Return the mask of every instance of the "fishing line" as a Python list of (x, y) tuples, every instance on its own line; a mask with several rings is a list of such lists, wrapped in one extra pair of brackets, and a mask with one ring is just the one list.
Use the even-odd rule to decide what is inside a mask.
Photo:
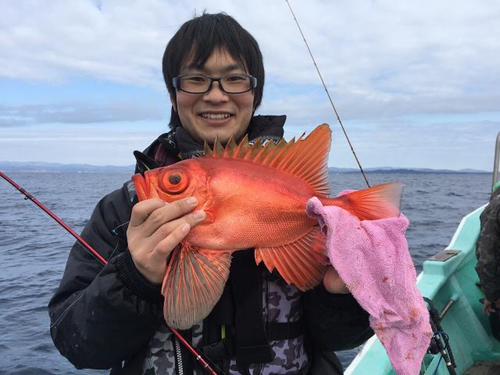
[(443, 356), (441, 356), (439, 360), (435, 370), (433, 374), (433, 375), (437, 375), (437, 373), (439, 369), (440, 364), (443, 358)]
[(131, 222), (130, 221), (126, 221), (128, 222), (125, 222), (121, 224), (116, 227), (111, 231), (114, 236), (117, 236), (118, 235), (117, 230), (118, 229), (125, 225), (127, 225)]
[[(121, 227), (130, 223), (130, 221), (128, 221), (126, 222), (121, 224), (111, 230), (111, 232), (115, 237), (118, 236), (117, 228), (118, 229)], [(121, 241), (117, 238), (115, 247), (108, 257), (110, 259), (112, 258), (119, 246), (120, 242)], [(82, 247), (78, 242), (76, 243), (81, 247)]]
[(345, 129), (335, 106), (329, 92), (321, 73), (310, 48), (308, 43), (290, 4), (289, 0), (285, 0), (290, 10), (300, 32), (316, 69), (326, 93), (335, 114), (343, 132), (353, 154), (367, 186), (370, 187), (370, 184), (353, 147)]
[(78, 302), (83, 296), (83, 293), (80, 293), (80, 295), (63, 311), (57, 320), (50, 325), (48, 332), (50, 335), (50, 329), (51, 329), (61, 321), (62, 319), (74, 304)]

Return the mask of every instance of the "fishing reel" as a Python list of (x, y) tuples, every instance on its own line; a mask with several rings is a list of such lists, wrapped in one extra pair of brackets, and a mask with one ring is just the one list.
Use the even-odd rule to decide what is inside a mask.
[(448, 310), (455, 301), (451, 299), (440, 314), (433, 303), (429, 298), (424, 297), (425, 303), (426, 301), (429, 307), (430, 323), (433, 333), (427, 353), (434, 355), (441, 354), (442, 358), (445, 362), (447, 368), (450, 375), (456, 375), (455, 367), (457, 367), (449, 342), (449, 336), (442, 328), (440, 324), (441, 321)]

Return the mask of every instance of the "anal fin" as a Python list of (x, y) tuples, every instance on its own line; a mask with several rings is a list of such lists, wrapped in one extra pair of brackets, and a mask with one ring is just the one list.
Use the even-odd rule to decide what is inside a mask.
[(325, 237), (321, 232), (319, 226), (315, 226), (304, 236), (298, 240), (292, 243), (276, 247), (255, 249), (255, 260), (258, 265), (262, 260), (271, 273), (275, 267), (279, 273), (288, 284), (292, 284), (303, 291), (309, 290), (316, 286), (321, 282), (324, 275), (327, 262), (325, 243)]
[(183, 244), (183, 248), (173, 251), (162, 286), (162, 293), (164, 297), (164, 317), (167, 325), (177, 329), (188, 329), (208, 316), (220, 298), (229, 275), (232, 251), (220, 251), (199, 249)]

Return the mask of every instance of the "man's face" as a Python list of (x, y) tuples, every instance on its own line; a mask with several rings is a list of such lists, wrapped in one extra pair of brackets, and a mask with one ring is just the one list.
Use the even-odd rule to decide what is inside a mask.
[[(213, 82), (211, 90), (204, 94), (190, 94), (176, 89), (176, 98), (177, 106), (172, 102), (177, 111), (183, 127), (194, 139), (200, 142), (206, 141), (212, 144), (216, 137), (224, 144), (232, 135), (238, 141), (244, 136), (252, 116), (253, 110), (254, 95), (253, 90), (239, 94), (228, 94), (222, 91), (218, 82)], [(180, 75), (191, 73), (199, 73), (214, 77), (218, 77), (238, 73), (247, 73), (244, 66), (242, 66), (223, 50), (215, 50), (201, 69), (192, 67), (189, 60), (181, 69)]]

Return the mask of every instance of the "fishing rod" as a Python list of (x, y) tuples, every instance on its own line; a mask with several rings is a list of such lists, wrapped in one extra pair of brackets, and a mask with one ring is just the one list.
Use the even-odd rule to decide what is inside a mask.
[[(72, 235), (77, 241), (77, 242), (103, 265), (105, 265), (109, 262), (104, 258), (62, 220), (53, 213), (32, 195), (1, 171), (0, 172), (0, 176), (25, 196), (25, 199), (31, 200), (36, 206), (40, 208)], [(167, 326), (174, 334), (177, 338), (189, 351), (205, 370), (211, 375), (218, 375), (210, 366), (207, 361), (205, 361), (201, 354), (197, 352), (195, 348), (189, 344), (189, 342), (175, 329)]]
[(45, 212), (60, 225), (66, 230), (74, 237), (75, 237), (80, 244), (103, 265), (107, 265), (107, 261), (83, 239), (66, 224), (46, 207), (23, 188), (10, 178), (2, 172), (0, 170), (0, 176), (25, 196), (25, 198), (30, 200)]
[(343, 124), (336, 108), (334, 104), (324, 80), (317, 64), (308, 43), (297, 19), (289, 1), (290, 0), (285, 0), (290, 10), (303, 39), (306, 46), (319, 76), (328, 98), (331, 105), (339, 123), (353, 154), (367, 186), (370, 187), (370, 184), (353, 147)]
[(428, 351), (431, 354), (436, 354), (440, 353), (441, 357), (436, 368), (436, 372), (439, 367), (439, 362), (444, 359), (446, 367), (450, 375), (457, 375), (455, 369), (457, 366), (449, 342), (449, 336), (444, 331), (440, 323), (446, 312), (444, 311), (440, 314), (435, 307), (431, 299), (424, 297), (424, 301), (428, 303), (429, 309), (430, 322), (433, 333)]

